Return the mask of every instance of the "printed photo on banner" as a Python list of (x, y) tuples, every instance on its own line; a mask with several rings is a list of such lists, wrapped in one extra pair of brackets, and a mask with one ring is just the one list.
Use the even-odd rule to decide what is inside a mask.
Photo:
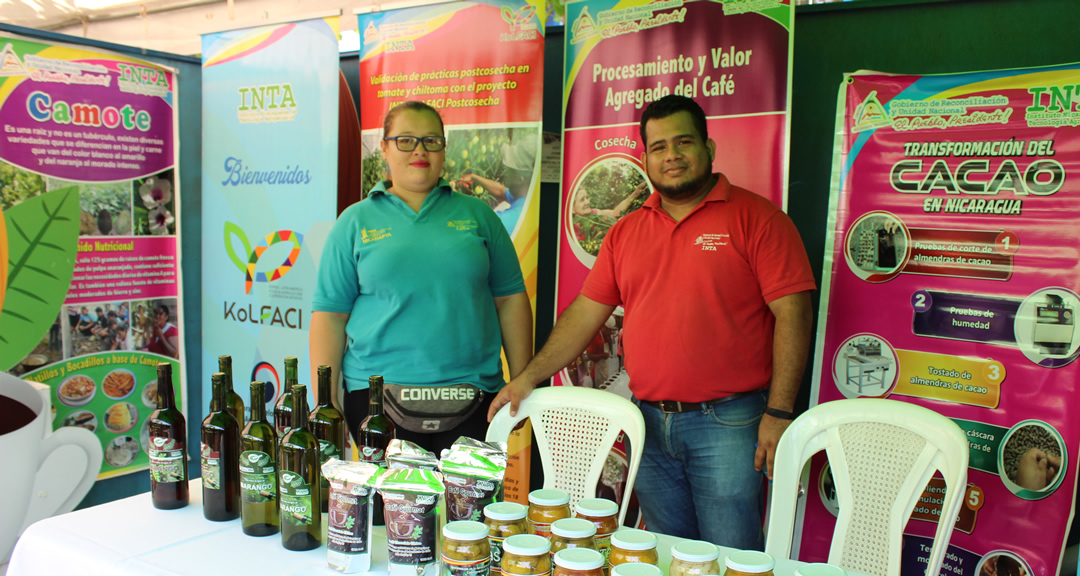
[(609, 154), (598, 158), (584, 168), (572, 184), (569, 197), (570, 217), (567, 222), (571, 243), (579, 259), (591, 269), (607, 231), (622, 217), (640, 208), (651, 193), (651, 187), (645, 174), (638, 161), (624, 154)]

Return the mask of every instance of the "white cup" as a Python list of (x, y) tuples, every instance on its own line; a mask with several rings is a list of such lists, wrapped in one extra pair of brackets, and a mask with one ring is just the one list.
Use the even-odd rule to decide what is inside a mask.
[[(101, 467), (103, 452), (99, 439), (88, 430), (76, 427), (65, 427), (51, 433), (46, 432), (46, 423), (51, 416), (51, 408), (39, 392), (30, 383), (4, 372), (0, 372), (0, 394), (16, 401), (29, 408), (36, 415), (31, 422), (0, 437), (0, 451), (4, 464), (0, 477), (0, 564), (6, 563), (22, 530), (34, 522), (53, 515), (69, 512), (83, 499), (96, 479)], [(50, 456), (57, 450), (69, 446), (74, 448), (62, 452), (50, 461)], [(49, 473), (39, 477), (39, 473), (47, 460)], [(73, 483), (71, 479), (80, 477), (79, 481)]]

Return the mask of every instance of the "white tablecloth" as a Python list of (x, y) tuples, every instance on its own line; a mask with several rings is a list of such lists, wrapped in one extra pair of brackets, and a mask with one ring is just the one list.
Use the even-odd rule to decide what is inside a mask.
[[(203, 518), (200, 481), (191, 481), (191, 503), (186, 508), (169, 511), (155, 510), (147, 493), (40, 521), (27, 529), (15, 546), (6, 576), (121, 576), (193, 575), (204, 576), (250, 574), (255, 575), (322, 575), (341, 574), (327, 566), (325, 546), (306, 552), (293, 552), (282, 549), (280, 534), (257, 538), (243, 534), (239, 520), (214, 523)], [(373, 532), (372, 576), (386, 575), (387, 557), (384, 529), (376, 528)], [(670, 559), (670, 547), (679, 539), (660, 534), (660, 565), (665, 571)], [(792, 576), (799, 562), (778, 559), (775, 576)], [(729, 549), (722, 549), (720, 561), (722, 566)]]

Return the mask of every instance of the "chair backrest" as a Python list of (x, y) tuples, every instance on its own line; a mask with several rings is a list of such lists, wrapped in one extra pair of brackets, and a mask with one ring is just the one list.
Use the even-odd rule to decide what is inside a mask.
[(789, 558), (800, 474), (809, 457), (822, 450), (827, 452), (839, 509), (828, 561), (847, 570), (877, 576), (899, 576), (903, 530), (934, 471), (940, 471), (947, 485), (926, 574), (938, 576), (966, 488), (970, 444), (964, 432), (951, 420), (929, 409), (901, 401), (859, 398), (829, 402), (815, 406), (796, 419), (782, 436), (775, 455), (773, 493), (765, 551), (775, 557)]
[(505, 441), (518, 422), (530, 417), (544, 472), (544, 488), (557, 488), (570, 494), (572, 507), (581, 498), (595, 497), (595, 489), (604, 471), (610, 449), (622, 430), (630, 444), (629, 466), (619, 513), (619, 524), (623, 522), (641, 458), (644, 440), (644, 421), (638, 408), (629, 400), (605, 391), (571, 386), (555, 386), (536, 389), (520, 404), (516, 417), (509, 416), (509, 404), (500, 409), (490, 424), (486, 436), (487, 441)]

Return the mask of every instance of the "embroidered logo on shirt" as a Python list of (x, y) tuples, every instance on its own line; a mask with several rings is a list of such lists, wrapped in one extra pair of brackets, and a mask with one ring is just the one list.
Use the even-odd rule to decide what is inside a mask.
[(730, 240), (730, 234), (702, 234), (695, 240), (694, 245), (697, 246), (701, 246), (702, 251), (717, 251), (717, 246), (723, 246), (729, 244)]
[(476, 220), (453, 220), (447, 222), (447, 226), (453, 228), (458, 231), (465, 231), (472, 230), (478, 228), (478, 224)]
[(361, 229), (362, 241), (364, 244), (383, 239), (391, 236), (390, 227), (382, 229)]

